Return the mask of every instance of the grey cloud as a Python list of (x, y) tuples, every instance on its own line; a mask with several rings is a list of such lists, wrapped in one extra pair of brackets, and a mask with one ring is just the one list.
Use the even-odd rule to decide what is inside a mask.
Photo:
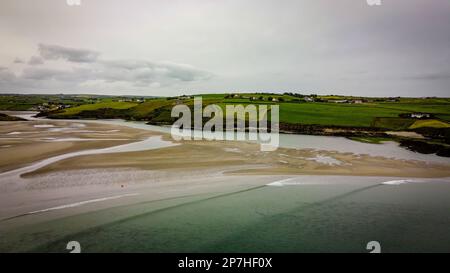
[(49, 45), (39, 44), (39, 50), (41, 57), (33, 56), (28, 63), (29, 65), (43, 64), (43, 58), (48, 60), (63, 59), (75, 63), (84, 63), (83, 70), (75, 66), (68, 70), (63, 70), (51, 69), (44, 67), (35, 68), (29, 67), (24, 70), (21, 76), (25, 79), (67, 81), (81, 84), (86, 81), (90, 80), (110, 82), (127, 82), (131, 85), (136, 86), (169, 86), (177, 82), (192, 82), (196, 81), (207, 80), (213, 77), (211, 73), (198, 69), (190, 65), (171, 62), (154, 62), (143, 60), (135, 60), (131, 59), (119, 60), (97, 59), (100, 53), (96, 51), (84, 49), (69, 48), (56, 45)]
[(52, 80), (74, 84), (82, 83), (84, 81), (96, 79), (94, 74), (92, 70), (83, 68), (74, 68), (69, 70), (55, 69), (46, 68), (40, 67), (31, 67), (25, 69), (20, 77), (20, 78), (28, 80), (44, 81), (48, 80)]
[(0, 67), (0, 84), (7, 83), (14, 81), (16, 78), (15, 74), (11, 72), (8, 68), (4, 67)]
[(62, 59), (66, 60), (70, 62), (81, 63), (91, 63), (96, 61), (100, 53), (95, 51), (84, 49), (79, 49), (66, 47), (55, 45), (39, 44), (39, 50), (41, 57), (47, 60), (55, 60)]
[(49, 80), (58, 78), (61, 75), (68, 73), (62, 70), (43, 68), (25, 68), (21, 76), (21, 78), (25, 79), (38, 80)]
[[(60, 92), (66, 90), (107, 94), (111, 92), (160, 95), (174, 95), (184, 93), (242, 91), (306, 91), (321, 94), (333, 93), (376, 96), (404, 95), (411, 96), (433, 95), (448, 96), (449, 79), (450, 39), (450, 0), (405, 0), (383, 1), (383, 5), (375, 7), (368, 6), (365, 0), (287, 0), (280, 4), (277, 0), (219, 1), (192, 0), (188, 1), (133, 1), (125, 7), (122, 1), (98, 0), (75, 10), (64, 5), (55, 5), (50, 1), (33, 6), (33, 13), (29, 9), (28, 0), (1, 0), (0, 10), (12, 16), (0, 16), (0, 25), (13, 30), (2, 32), (2, 40), (6, 46), (0, 55), (0, 65), (9, 65), (15, 57), (28, 56), (42, 56), (46, 63), (32, 68), (62, 68), (52, 77), (43, 71), (32, 71), (22, 74), (22, 68), (31, 68), (26, 63), (10, 67), (17, 77), (11, 84), (27, 83), (26, 87), (17, 91)], [(190, 64), (207, 71), (214, 71), (214, 77), (209, 73), (190, 66), (158, 61), (167, 60)], [(41, 54), (29, 45), (40, 43)], [(1, 83), (0, 92), (12, 89)], [(25, 79), (24, 76), (35, 78), (50, 78), (50, 80)], [(126, 16), (131, 20), (117, 20), (118, 16)], [(78, 49), (78, 44), (85, 45), (86, 49)], [(86, 68), (88, 72), (76, 69), (76, 67)], [(97, 45), (93, 49), (87, 45)]]
[[(78, 52), (96, 52), (90, 50), (70, 49), (54, 46), (49, 47), (41, 45), (38, 47), (42, 57), (36, 56), (31, 57), (27, 65), (22, 72), (16, 75), (7, 68), (1, 70), (2, 87), (6, 86), (13, 87), (14, 90), (24, 86), (31, 86), (44, 88), (61, 84), (67, 86), (75, 87), (84, 85), (90, 82), (121, 83), (139, 88), (144, 88), (148, 87), (155, 88), (174, 85), (178, 82), (192, 82), (206, 80), (212, 77), (211, 73), (201, 70), (189, 65), (170, 62), (152, 62), (144, 60), (100, 60), (88, 62), (81, 65), (74, 61), (88, 60), (92, 55), (88, 54), (84, 56)], [(43, 58), (48, 60), (53, 59), (64, 58), (71, 62), (66, 64), (66, 68), (62, 69), (56, 69), (45, 63)]]
[(18, 64), (26, 63), (21, 59), (16, 57), (13, 62), (13, 63)]
[(39, 65), (44, 64), (44, 60), (41, 57), (37, 56), (32, 56), (28, 62), (29, 65)]
[(99, 77), (109, 81), (120, 81), (125, 80), (135, 82), (138, 84), (142, 85), (142, 83), (166, 82), (175, 81), (188, 81), (186, 82), (195, 81), (206, 80), (212, 77), (212, 74), (208, 72), (200, 70), (189, 65), (164, 62), (153, 62), (137, 60), (106, 60), (99, 63), (103, 65), (103, 70), (97, 73)]
[(203, 80), (211, 78), (213, 76), (210, 73), (198, 70), (188, 65), (171, 63), (164, 63), (161, 67), (166, 69), (166, 73), (168, 77), (171, 77), (181, 81), (192, 81)]
[(132, 70), (144, 67), (151, 66), (149, 62), (144, 61), (140, 60), (102, 60), (98, 62), (108, 67), (112, 67), (121, 69)]
[(405, 77), (405, 79), (414, 80), (424, 80), (428, 81), (445, 80), (450, 80), (450, 72), (434, 72), (432, 73), (416, 74)]

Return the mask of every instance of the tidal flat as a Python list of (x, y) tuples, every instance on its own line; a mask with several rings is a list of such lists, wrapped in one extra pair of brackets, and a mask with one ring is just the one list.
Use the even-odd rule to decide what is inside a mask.
[(323, 149), (282, 147), (273, 152), (261, 152), (256, 143), (229, 141), (175, 141), (162, 130), (146, 130), (115, 122), (103, 122), (35, 119), (28, 121), (9, 121), (0, 123), (0, 252), (67, 252), (65, 245), (70, 241), (79, 241), (84, 252), (367, 252), (365, 247), (368, 241), (379, 241), (385, 252), (409, 252), (450, 251), (448, 229), (449, 224), (450, 164), (440, 160), (433, 161), (391, 158)]

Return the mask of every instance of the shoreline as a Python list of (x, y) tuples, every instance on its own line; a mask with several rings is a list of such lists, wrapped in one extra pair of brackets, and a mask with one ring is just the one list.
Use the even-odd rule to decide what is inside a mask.
[[(90, 124), (91, 127), (103, 127), (110, 136), (115, 134), (109, 132), (119, 128), (126, 129), (129, 140), (117, 141), (97, 141), (101, 144), (99, 148), (112, 147), (118, 145), (135, 142), (141, 140), (150, 135), (164, 135), (163, 139), (167, 141), (173, 141), (168, 135), (167, 129), (156, 129), (150, 126), (143, 126), (139, 123), (135, 123), (127, 121), (122, 122), (115, 120), (60, 120), (56, 121), (51, 119), (32, 118), (33, 122), (51, 122), (67, 124), (68, 123), (81, 123)], [(375, 154), (356, 153), (341, 151), (316, 148), (298, 148), (288, 145), (279, 147), (274, 153), (281, 153), (286, 150), (291, 151), (301, 150), (306, 151), (311, 149), (311, 153), (322, 154), (329, 157), (338, 156), (343, 156), (348, 155), (350, 161), (365, 159), (384, 159), (390, 162), (414, 162), (419, 161), (418, 164), (421, 162), (431, 165), (437, 164), (446, 165), (450, 162), (445, 160), (433, 162), (422, 161), (420, 154), (417, 154), (417, 159), (413, 155), (408, 158), (394, 158)], [(189, 144), (193, 147), (196, 147), (196, 144), (202, 145), (205, 143), (213, 143), (217, 145), (230, 144), (228, 149), (240, 149), (235, 147), (250, 145), (258, 145), (254, 142), (244, 141), (215, 141), (204, 140), (200, 141), (181, 141), (180, 144)], [(55, 142), (47, 143), (47, 146), (52, 145), (62, 145), (69, 142), (71, 146), (88, 146), (87, 150), (97, 146), (93, 141), (80, 142), (76, 141), (70, 142), (70, 137), (65, 139), (59, 143)], [(64, 152), (53, 154), (51, 156), (63, 154)], [(69, 152), (78, 151), (72, 148)], [(284, 161), (275, 159), (273, 162)], [(45, 159), (45, 156), (39, 159), (40, 160)], [(29, 111), (29, 116), (33, 113)], [(207, 148), (212, 145), (206, 145)], [(369, 145), (375, 146), (374, 143)], [(100, 136), (99, 140), (103, 140)], [(253, 148), (251, 152), (255, 152)], [(379, 146), (380, 150), (383, 147)], [(132, 134), (138, 134), (138, 136), (134, 135)], [(434, 157), (439, 158), (439, 156)]]
[[(450, 147), (443, 136), (434, 128), (429, 128), (431, 131), (421, 129), (417, 130), (401, 130), (394, 132), (390, 129), (379, 127), (345, 126), (331, 125), (310, 124), (292, 123), (280, 122), (279, 127), (279, 133), (284, 134), (322, 136), (343, 137), (364, 143), (379, 143), (383, 141), (393, 141), (397, 143), (402, 147), (411, 151), (423, 154), (435, 154), (442, 157), (450, 158)], [(128, 121), (140, 121), (150, 125), (159, 126), (171, 125), (166, 121), (158, 122), (141, 119), (134, 119), (134, 117), (119, 115), (106, 115), (105, 118), (112, 119), (116, 118)], [(86, 112), (85, 115), (77, 116), (68, 116), (72, 119), (99, 119), (98, 117), (104, 115), (102, 112), (94, 111), (96, 113), (90, 113)], [(46, 113), (40, 115), (50, 119), (65, 120), (64, 116), (53, 115)], [(247, 126), (246, 132), (250, 129)], [(98, 116), (90, 116), (94, 114)]]
[[(65, 158), (61, 149), (57, 151), (62, 154), (61, 159), (12, 179), (0, 174), (0, 232), (8, 236), (0, 245), (1, 251), (31, 251), (66, 238), (106, 225), (113, 225), (140, 215), (151, 215), (151, 211), (172, 211), (199, 203), (209, 204), (209, 200), (219, 200), (244, 193), (255, 194), (260, 191), (270, 194), (280, 192), (299, 191), (316, 187), (323, 188), (326, 192), (311, 194), (311, 202), (320, 201), (327, 195), (341, 194), (347, 190), (371, 187), (393, 187), (403, 181), (413, 181), (412, 185), (418, 184), (441, 185), (450, 182), (450, 171), (448, 164), (428, 163), (421, 161), (408, 161), (348, 153), (304, 149), (280, 148), (274, 152), (260, 152), (258, 144), (238, 141), (181, 141), (175, 146), (154, 149), (121, 151), (107, 154), (82, 154), (90, 149), (79, 145), (88, 145), (92, 149), (98, 149), (100, 144), (107, 150), (121, 145), (135, 145), (144, 139), (154, 137), (175, 143), (167, 133), (133, 128), (133, 122), (128, 126), (98, 121), (37, 119), (32, 121), (0, 123), (0, 133), (7, 134), (11, 132), (20, 133), (12, 135), (15, 141), (3, 140), (14, 145), (25, 145), (22, 151), (28, 151), (31, 144), (44, 157), (49, 156), (43, 147), (48, 149), (54, 145), (66, 145), (82, 153), (75, 157)], [(37, 241), (33, 234), (40, 231), (45, 232), (53, 227), (48, 237), (43, 236)], [(127, 138), (126, 143), (98, 139)], [(74, 137), (95, 139), (97, 141), (74, 141)], [(18, 147), (8, 147), (11, 155), (18, 154)], [(53, 140), (68, 137), (69, 141), (55, 142)], [(39, 165), (44, 159), (33, 162)]]
[[(88, 184), (84, 185), (79, 181), (85, 179), (82, 175), (77, 178), (63, 175), (71, 173), (113, 172), (118, 169), (125, 169), (138, 173), (147, 173), (151, 182), (151, 173), (159, 173), (164, 177), (170, 176), (187, 177), (192, 173), (213, 173), (225, 179), (237, 177), (258, 177), (301, 176), (309, 175), (318, 176), (384, 177), (413, 178), (441, 178), (450, 177), (450, 170), (447, 163), (442, 164), (410, 160), (402, 160), (366, 155), (309, 149), (278, 148), (276, 152), (260, 152), (258, 144), (238, 141), (184, 141), (174, 142), (168, 135), (161, 132), (152, 131), (115, 124), (109, 124), (98, 121), (84, 121), (85, 126), (76, 125), (84, 122), (71, 120), (59, 121), (39, 119), (27, 122), (10, 123), (15, 128), (5, 128), (0, 125), (0, 133), (13, 130), (21, 133), (22, 139), (15, 142), (24, 142), (25, 147), (9, 147), (11, 157), (7, 158), (11, 165), (13, 155), (25, 151), (31, 152), (30, 145), (39, 153), (36, 158), (30, 157), (28, 162), (23, 162), (21, 157), (17, 158), (15, 167), (10, 165), (5, 173), (5, 167), (1, 168), (0, 181), (1, 196), (16, 191), (28, 192), (71, 189), (77, 191), (78, 188), (117, 187), (118, 183), (122, 188), (135, 184), (131, 177), (108, 186), (108, 182), (91, 174), (87, 177)], [(113, 135), (129, 137), (127, 141), (90, 141), (42, 142), (42, 134), (62, 137), (67, 131), (62, 130), (48, 133), (50, 129), (73, 128), (68, 134), (83, 137), (87, 134), (92, 134), (92, 130), (102, 130), (108, 133), (93, 137), (97, 140)], [(175, 145), (152, 148), (138, 146), (145, 139), (156, 136)], [(136, 150), (114, 150), (118, 147), (138, 145)], [(111, 153), (96, 153), (95, 149), (111, 150)], [(54, 146), (58, 147), (51, 156), (49, 149)], [(62, 176), (59, 181), (51, 179)]]
[[(295, 128), (299, 126), (302, 128), (321, 128), (319, 133), (311, 133), (311, 129), (303, 132), (280, 130), (279, 132), (281, 136), (303, 136), (320, 137), (343, 138), (358, 143), (365, 144), (382, 145), (390, 142), (394, 143), (406, 151), (416, 153), (418, 158), (425, 158), (429, 156), (438, 158), (442, 158), (445, 163), (450, 163), (450, 155), (447, 148), (441, 149), (443, 146), (440, 144), (431, 144), (423, 142), (425, 140), (424, 136), (411, 131), (402, 131), (394, 132), (378, 128), (362, 127), (347, 127), (335, 126), (313, 125), (303, 125), (297, 124)], [(145, 124), (149, 126), (162, 128), (168, 130), (155, 130), (158, 132), (168, 133), (170, 126), (163, 124), (156, 125), (146, 121), (129, 120), (120, 118), (118, 119), (97, 119), (99, 118), (85, 119), (77, 118), (73, 119), (51, 118), (45, 117), (31, 118), (35, 120), (53, 120), (57, 121), (90, 122), (105, 123), (112, 124), (150, 131), (153, 128), (148, 128), (129, 126), (134, 123)], [(25, 111), (0, 111), (12, 113), (17, 112), (28, 112), (28, 117), (31, 117), (31, 113), (38, 114), (41, 112)], [(348, 130), (359, 133), (357, 135), (344, 133)], [(371, 132), (370, 135), (360, 135), (361, 132)], [(246, 127), (245, 134), (249, 134), (249, 129)], [(122, 124), (118, 124), (114, 121), (124, 122)], [(382, 135), (372, 135), (372, 133), (378, 134), (382, 132)], [(285, 146), (285, 148), (296, 148), (294, 147), (289, 147)], [(18, 116), (24, 118), (23, 114)], [(405, 158), (396, 158), (400, 160)], [(345, 128), (344, 132), (341, 131)]]

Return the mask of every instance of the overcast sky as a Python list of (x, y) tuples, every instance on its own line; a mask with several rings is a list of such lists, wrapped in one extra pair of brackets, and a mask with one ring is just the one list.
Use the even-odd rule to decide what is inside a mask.
[(201, 93), (246, 92), (289, 92), (378, 96), (450, 96), (450, 0), (382, 0), (382, 6), (370, 6), (363, 0), (126, 0), (81, 0), (81, 6), (69, 6), (65, 0), (0, 0), (0, 93), (86, 93), (128, 95), (167, 95)]

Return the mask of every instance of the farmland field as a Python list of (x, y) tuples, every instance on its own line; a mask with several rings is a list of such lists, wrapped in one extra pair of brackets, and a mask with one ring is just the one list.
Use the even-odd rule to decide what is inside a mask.
[[(368, 127), (383, 128), (393, 130), (405, 130), (425, 127), (440, 128), (448, 128), (450, 119), (450, 99), (444, 98), (400, 98), (395, 102), (389, 102), (385, 99), (375, 98), (364, 98), (344, 96), (314, 96), (315, 102), (306, 102), (300, 97), (293, 94), (277, 94), (248, 93), (244, 94), (209, 94), (197, 95), (202, 97), (204, 106), (215, 103), (224, 109), (226, 104), (278, 104), (280, 108), (280, 122), (291, 124), (352, 127)], [(2, 95), (0, 99), (1, 110), (29, 110), (34, 106), (47, 102), (52, 103), (61, 103), (71, 106), (66, 109), (50, 112), (48, 117), (59, 118), (110, 118), (114, 117), (132, 120), (147, 120), (152, 122), (170, 124), (173, 120), (170, 115), (173, 106), (180, 103), (185, 104), (192, 108), (194, 96), (184, 97), (150, 98), (138, 100), (131, 98), (121, 100), (117, 97), (92, 97), (86, 96), (60, 97), (56, 95), (40, 96), (12, 96)], [(400, 117), (400, 115), (415, 112), (431, 113), (434, 117), (432, 121), (418, 121), (408, 118)], [(355, 100), (365, 100), (365, 103), (334, 103), (340, 100)]]
[(449, 124), (438, 120), (418, 120), (416, 121), (408, 128), (412, 129), (424, 127), (443, 128), (449, 128), (450, 126)]
[(137, 105), (136, 103), (126, 102), (100, 102), (102, 103), (88, 104), (82, 105), (77, 107), (71, 108), (66, 109), (65, 111), (60, 114), (63, 115), (70, 115), (77, 114), (83, 111), (90, 111), (104, 108), (117, 109), (127, 109), (133, 107)]

